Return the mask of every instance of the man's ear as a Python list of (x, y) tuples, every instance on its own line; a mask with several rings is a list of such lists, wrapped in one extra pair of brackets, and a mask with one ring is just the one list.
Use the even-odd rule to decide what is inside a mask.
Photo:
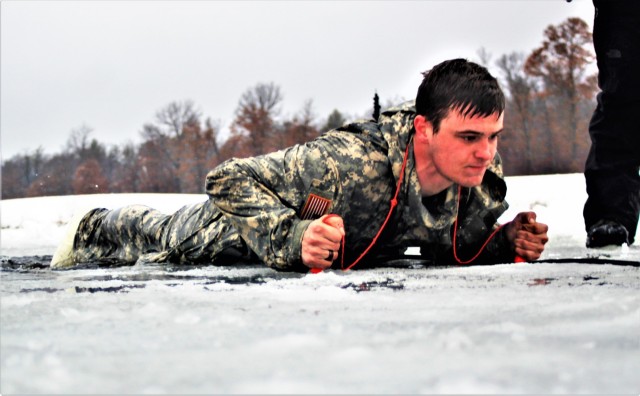
[(416, 133), (416, 138), (429, 140), (429, 138), (433, 135), (433, 131), (432, 124), (428, 121), (427, 121), (425, 117), (421, 115), (416, 115), (414, 119), (414, 126)]

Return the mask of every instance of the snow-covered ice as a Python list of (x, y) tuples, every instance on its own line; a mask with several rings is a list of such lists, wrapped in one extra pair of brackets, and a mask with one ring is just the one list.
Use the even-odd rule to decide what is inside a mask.
[[(630, 266), (541, 263), (453, 268), (382, 268), (349, 272), (331, 271), (315, 275), (279, 273), (264, 267), (165, 267), (158, 265), (61, 271), (42, 269), (0, 271), (0, 394), (25, 393), (186, 393), (640, 393), (640, 269)], [(64, 234), (66, 223), (78, 208), (103, 206), (111, 208), (134, 203), (147, 204), (167, 212), (205, 198), (201, 195), (149, 194), (118, 194), (23, 199), (1, 201), (1, 256), (50, 255)], [(581, 213), (585, 195), (582, 174), (508, 178), (510, 209), (501, 220), (507, 222), (519, 211), (536, 210), (539, 220), (550, 225), (548, 256), (568, 246), (585, 244)], [(637, 256), (637, 245), (629, 248)]]

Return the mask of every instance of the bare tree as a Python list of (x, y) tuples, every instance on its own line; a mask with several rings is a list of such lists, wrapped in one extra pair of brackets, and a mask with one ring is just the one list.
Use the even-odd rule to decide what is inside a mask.
[(286, 147), (306, 142), (311, 140), (318, 136), (319, 132), (317, 128), (314, 124), (315, 115), (313, 109), (313, 104), (312, 100), (307, 100), (298, 114), (291, 119), (284, 122), (282, 127), (283, 129), (281, 146)]
[(41, 146), (34, 151), (16, 155), (2, 162), (1, 177), (1, 181), (2, 199), (20, 198), (25, 196), (27, 189), (36, 178), (45, 170), (48, 159), (45, 155)]
[(89, 159), (81, 163), (76, 169), (72, 182), (73, 194), (85, 194), (106, 193), (109, 189), (108, 180), (104, 175), (101, 167), (97, 160), (93, 159)]
[[(138, 153), (141, 168), (137, 180), (140, 188), (149, 191), (182, 192), (191, 188), (186, 177), (180, 174), (180, 170), (185, 168), (185, 164), (191, 160), (182, 148), (182, 141), (190, 138), (185, 136), (185, 131), (194, 129), (201, 130), (201, 113), (191, 100), (171, 102), (156, 112), (154, 122), (144, 124), (140, 133), (145, 141)], [(165, 181), (153, 179), (161, 175)]]
[(170, 136), (177, 137), (181, 135), (185, 126), (199, 124), (202, 115), (200, 110), (196, 109), (192, 100), (185, 100), (181, 102), (172, 102), (163, 108), (156, 112), (155, 119), (157, 128), (157, 132)]
[(83, 124), (78, 127), (71, 130), (66, 146), (68, 152), (78, 154), (85, 152), (88, 148), (90, 144), (90, 140), (89, 137), (93, 131), (93, 128), (85, 124)]
[(246, 152), (250, 155), (256, 155), (271, 151), (279, 147), (280, 141), (277, 136), (276, 119), (280, 111), (279, 106), (283, 99), (280, 88), (273, 83), (260, 83), (242, 93), (236, 112), (236, 116), (230, 128), (235, 142), (240, 145), (238, 151)]
[(240, 110), (244, 108), (261, 111), (268, 114), (273, 117), (277, 116), (280, 110), (278, 107), (281, 103), (283, 99), (280, 88), (272, 82), (268, 83), (260, 83), (244, 92), (239, 102), (238, 109)]
[(516, 156), (524, 161), (524, 172), (529, 173), (533, 171), (533, 161), (536, 155), (540, 153), (541, 146), (534, 144), (533, 134), (535, 129), (534, 120), (536, 116), (534, 103), (535, 83), (532, 78), (524, 73), (524, 55), (520, 53), (513, 53), (508, 55), (504, 55), (499, 58), (496, 63), (503, 77), (503, 84), (505, 85), (508, 95), (507, 106), (512, 110), (508, 112), (509, 118), (504, 122), (513, 125), (512, 130), (515, 129), (509, 138), (512, 143), (514, 141), (519, 142), (510, 147), (518, 151)]

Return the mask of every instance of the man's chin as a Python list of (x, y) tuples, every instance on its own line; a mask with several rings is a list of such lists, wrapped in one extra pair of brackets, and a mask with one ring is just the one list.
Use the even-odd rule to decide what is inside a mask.
[(484, 177), (484, 171), (480, 174), (465, 177), (458, 181), (458, 184), (464, 187), (465, 187), (469, 188), (474, 187), (481, 185)]

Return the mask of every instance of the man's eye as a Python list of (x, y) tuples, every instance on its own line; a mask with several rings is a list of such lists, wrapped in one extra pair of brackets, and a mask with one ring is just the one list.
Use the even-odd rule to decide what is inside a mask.
[(499, 134), (495, 134), (490, 136), (490, 140), (494, 141), (495, 140), (499, 140), (500, 136)]
[(461, 137), (464, 141), (469, 142), (474, 142), (478, 140), (478, 137), (474, 135), (462, 135)]

